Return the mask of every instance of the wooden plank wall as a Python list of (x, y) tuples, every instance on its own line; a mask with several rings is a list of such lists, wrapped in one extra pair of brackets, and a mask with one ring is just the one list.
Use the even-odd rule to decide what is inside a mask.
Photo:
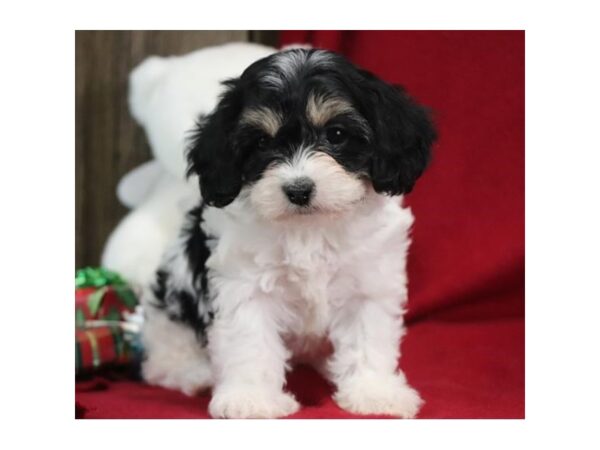
[(233, 41), (254, 41), (276, 46), (277, 33), (273, 31), (76, 31), (76, 199), (76, 266), (98, 265), (102, 249), (108, 235), (127, 211), (117, 200), (115, 190), (119, 179), (128, 171), (151, 157), (143, 130), (132, 120), (127, 108), (127, 77), (132, 68), (149, 55), (170, 55), (186, 53), (202, 47)]

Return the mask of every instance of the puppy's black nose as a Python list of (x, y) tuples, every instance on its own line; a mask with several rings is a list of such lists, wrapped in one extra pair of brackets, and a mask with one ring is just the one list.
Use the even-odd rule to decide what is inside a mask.
[(314, 182), (310, 178), (305, 177), (294, 180), (292, 183), (287, 184), (283, 186), (283, 190), (286, 195), (291, 203), (301, 206), (305, 206), (308, 205), (312, 196), (315, 186)]

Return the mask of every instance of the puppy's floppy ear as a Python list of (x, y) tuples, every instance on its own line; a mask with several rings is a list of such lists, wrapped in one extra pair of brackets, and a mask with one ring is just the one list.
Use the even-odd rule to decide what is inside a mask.
[(200, 189), (204, 201), (211, 206), (224, 207), (233, 201), (240, 192), (242, 184), (241, 155), (232, 138), (232, 133), (235, 127), (242, 108), (243, 99), (241, 86), (238, 79), (232, 79), (224, 82), (226, 89), (218, 104), (211, 114), (201, 120), (194, 132), (187, 154), (188, 164), (188, 175), (195, 173), (199, 175)]
[(378, 192), (393, 195), (409, 193), (412, 189), (417, 179), (425, 169), (430, 159), (431, 147), (437, 136), (433, 123), (426, 109), (412, 100), (402, 87), (389, 85), (364, 70), (362, 74), (366, 80), (362, 85), (370, 99), (369, 116), (374, 133), (373, 152), (370, 164), (369, 171), (374, 188)]

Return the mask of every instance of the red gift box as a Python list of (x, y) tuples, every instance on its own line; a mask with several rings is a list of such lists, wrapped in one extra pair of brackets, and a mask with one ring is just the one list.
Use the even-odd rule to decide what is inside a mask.
[(131, 343), (128, 339), (120, 325), (118, 323), (110, 325), (87, 328), (77, 328), (75, 333), (76, 341), (76, 372), (78, 373), (96, 369), (102, 366), (128, 363), (132, 361), (136, 358), (136, 353)]
[(118, 274), (101, 268), (88, 268), (78, 270), (76, 275), (75, 308), (76, 328), (75, 333), (76, 343), (76, 374), (108, 365), (130, 363), (140, 355), (136, 324), (127, 322), (127, 313), (134, 313), (138, 303), (134, 292)]
[(85, 321), (94, 320), (123, 320), (123, 312), (133, 312), (137, 304), (135, 297), (129, 288), (116, 287), (112, 286), (105, 286), (100, 288), (90, 287), (76, 288), (75, 295), (76, 321), (77, 326), (84, 326)]

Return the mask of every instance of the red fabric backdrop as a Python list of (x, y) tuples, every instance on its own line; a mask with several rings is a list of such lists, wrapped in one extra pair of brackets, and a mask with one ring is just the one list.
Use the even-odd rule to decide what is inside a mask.
[[(420, 418), (524, 418), (524, 31), (288, 31), (282, 33), (281, 44), (304, 43), (337, 51), (391, 83), (404, 85), (414, 97), (434, 110), (440, 138), (435, 148), (433, 163), (407, 199), (416, 217), (409, 263), (410, 294), (408, 319), (409, 331), (402, 345), (401, 367), (426, 401)], [(97, 378), (91, 381), (77, 383), (78, 414), (89, 417), (207, 417), (206, 409), (209, 397), (187, 398), (180, 394), (130, 381)], [(354, 417), (336, 407), (330, 398), (331, 388), (310, 369), (300, 368), (289, 375), (289, 386), (305, 406), (294, 418)]]

